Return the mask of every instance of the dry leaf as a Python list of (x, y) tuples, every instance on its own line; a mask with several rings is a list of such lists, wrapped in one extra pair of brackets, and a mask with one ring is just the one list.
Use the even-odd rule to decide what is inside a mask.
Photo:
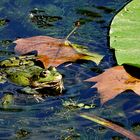
[[(47, 36), (37, 36), (33, 37), (27, 38), (22, 38), (15, 41), (13, 42), (17, 44), (15, 48), (15, 51), (16, 53), (21, 55), (26, 54), (30, 52), (36, 51), (38, 55), (43, 55), (44, 57), (47, 56), (47, 61), (45, 62), (45, 66), (48, 67), (51, 65), (52, 66), (57, 66), (65, 62), (72, 61), (77, 61), (75, 60), (80, 59), (86, 55), (77, 52), (70, 44), (66, 44), (64, 40), (65, 39), (60, 39), (54, 38)], [(40, 59), (43, 60), (43, 57)]]
[(99, 75), (86, 80), (87, 81), (98, 82), (91, 88), (97, 88), (98, 91), (100, 95), (101, 99), (101, 103), (104, 103), (109, 100), (113, 98), (122, 92), (126, 90), (133, 90), (136, 94), (140, 95), (140, 79), (133, 77), (129, 74), (126, 71), (123, 66), (117, 66), (106, 70), (106, 71)]

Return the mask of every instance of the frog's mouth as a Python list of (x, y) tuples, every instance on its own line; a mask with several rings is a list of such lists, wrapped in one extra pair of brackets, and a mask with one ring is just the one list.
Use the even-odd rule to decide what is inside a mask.
[(37, 89), (49, 88), (53, 89), (61, 91), (59, 92), (61, 93), (64, 88), (63, 84), (63, 80), (61, 79), (59, 80), (46, 82), (40, 83), (37, 81), (32, 82), (31, 86), (32, 84), (32, 88), (33, 86), (36, 90)]

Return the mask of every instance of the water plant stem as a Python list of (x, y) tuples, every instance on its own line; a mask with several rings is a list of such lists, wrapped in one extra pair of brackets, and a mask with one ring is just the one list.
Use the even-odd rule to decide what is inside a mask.
[(140, 140), (140, 137), (135, 135), (135, 134), (130, 131), (125, 129), (122, 127), (107, 120), (92, 114), (84, 113), (79, 115), (84, 118), (92, 121), (102, 125), (115, 131), (130, 139), (131, 140)]

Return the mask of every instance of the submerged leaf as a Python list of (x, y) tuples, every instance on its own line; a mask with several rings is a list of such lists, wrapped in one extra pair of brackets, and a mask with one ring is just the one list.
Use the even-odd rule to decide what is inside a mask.
[(62, 17), (56, 16), (51, 16), (46, 13), (45, 10), (34, 8), (34, 9), (30, 11), (30, 15), (29, 16), (32, 23), (34, 24), (39, 28), (44, 28), (45, 29), (51, 26), (53, 26), (53, 22), (55, 22), (62, 19)]
[(115, 131), (123, 135), (131, 140), (140, 140), (140, 137), (137, 136), (130, 131), (125, 129), (122, 127), (107, 120), (92, 114), (86, 113), (81, 114), (79, 115), (84, 118), (92, 121), (102, 125)]
[[(71, 61), (75, 61), (79, 59), (86, 59), (94, 61), (98, 64), (102, 58), (103, 56), (96, 53), (91, 53), (86, 50), (84, 46), (83, 49), (82, 46), (75, 44), (71, 44), (71, 43), (67, 41), (67, 42), (63, 39), (51, 38), (53, 37), (45, 36), (37, 36), (33, 37), (27, 38), (22, 38), (15, 41), (13, 42), (17, 44), (15, 48), (15, 52), (21, 55), (24, 54), (30, 53), (31, 52), (36, 51), (38, 55), (44, 56), (44, 58), (43, 57), (40, 59), (45, 60), (45, 67), (52, 66), (57, 66), (65, 62)], [(48, 59), (44, 59), (45, 57)], [(81, 49), (79, 49), (80, 47)]]
[(116, 96), (122, 92), (126, 90), (133, 90), (136, 94), (140, 95), (140, 79), (138, 79), (134, 77), (127, 73), (123, 66), (117, 66), (106, 70), (106, 71), (99, 75), (86, 80), (86, 81), (97, 82), (92, 88), (97, 88), (101, 98), (101, 103), (104, 103), (109, 100), (114, 98)]
[(83, 15), (88, 17), (97, 18), (101, 18), (102, 17), (100, 13), (93, 11), (92, 11), (85, 9), (77, 9), (77, 14)]

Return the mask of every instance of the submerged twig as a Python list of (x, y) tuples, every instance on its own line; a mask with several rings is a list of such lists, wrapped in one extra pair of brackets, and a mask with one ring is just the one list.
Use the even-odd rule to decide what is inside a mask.
[(84, 113), (79, 115), (84, 118), (92, 121), (102, 125), (115, 131), (130, 139), (131, 140), (140, 140), (140, 137), (135, 135), (135, 134), (130, 131), (125, 129), (122, 127), (107, 120), (92, 114)]

